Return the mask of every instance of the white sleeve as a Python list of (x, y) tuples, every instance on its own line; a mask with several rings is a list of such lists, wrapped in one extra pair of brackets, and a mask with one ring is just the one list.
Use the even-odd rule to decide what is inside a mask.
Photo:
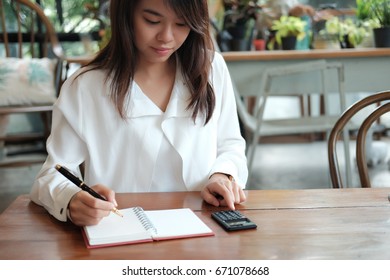
[(220, 54), (216, 54), (213, 65), (214, 90), (216, 94), (216, 98), (220, 98), (222, 100), (216, 102), (217, 106), (216, 110), (219, 110), (218, 129), (217, 157), (211, 171), (210, 175), (216, 172), (226, 173), (232, 175), (241, 187), (245, 187), (248, 175), (247, 163), (245, 153), (245, 141), (241, 135), (236, 104), (231, 78), (228, 69), (224, 60)]
[[(79, 165), (85, 160), (86, 154), (86, 150), (85, 145), (78, 130), (79, 107), (82, 106), (75, 97), (77, 92), (77, 85), (66, 82), (63, 86), (60, 96), (53, 108), (52, 129), (46, 145), (48, 154), (47, 158), (36, 178), (30, 193), (31, 200), (42, 206), (52, 215), (59, 220), (63, 221), (67, 221), (67, 208), (70, 200), (80, 189), (67, 179), (54, 168), (57, 163), (65, 166), (74, 172), (76, 176), (81, 176), (79, 169)], [(65, 116), (64, 111), (67, 112)]]

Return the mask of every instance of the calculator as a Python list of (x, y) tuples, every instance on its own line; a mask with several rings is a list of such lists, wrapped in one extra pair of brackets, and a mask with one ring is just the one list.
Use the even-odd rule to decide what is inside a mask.
[(253, 229), (257, 228), (257, 225), (237, 210), (225, 210), (221, 211), (213, 212), (211, 215), (212, 218), (227, 231), (232, 231), (248, 229)]

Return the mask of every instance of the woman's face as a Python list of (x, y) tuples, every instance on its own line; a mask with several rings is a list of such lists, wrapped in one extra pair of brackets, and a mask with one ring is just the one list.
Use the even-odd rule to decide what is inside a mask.
[(134, 12), (134, 19), (135, 45), (138, 50), (140, 61), (151, 63), (157, 63), (166, 62), (169, 58), (184, 42), (189, 35), (190, 29), (181, 17), (165, 5), (163, 0), (140, 0)]

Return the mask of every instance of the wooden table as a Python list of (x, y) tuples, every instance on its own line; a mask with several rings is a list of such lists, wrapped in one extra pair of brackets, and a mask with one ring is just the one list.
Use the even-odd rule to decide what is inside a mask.
[(258, 229), (231, 233), (224, 232), (210, 217), (211, 212), (218, 209), (204, 203), (197, 192), (117, 194), (117, 198), (120, 208), (138, 205), (148, 210), (190, 207), (215, 232), (215, 236), (165, 241), (97, 249), (86, 249), (79, 228), (69, 223), (59, 222), (49, 215), (43, 208), (32, 203), (27, 195), (20, 196), (0, 216), (0, 259), (92, 259), (96, 260), (103, 259), (214, 259), (218, 260), (227, 259), (302, 259), (338, 260), (343, 259), (390, 259), (390, 207), (388, 196), (390, 189), (383, 188), (364, 189), (350, 188), (345, 189), (277, 190), (251, 190), (247, 192), (248, 200), (237, 208), (258, 224)]

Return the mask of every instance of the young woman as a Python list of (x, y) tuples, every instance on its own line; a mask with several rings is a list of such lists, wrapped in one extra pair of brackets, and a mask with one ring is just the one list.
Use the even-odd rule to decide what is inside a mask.
[[(112, 36), (108, 44), (88, 66), (82, 68), (66, 81), (53, 111), (52, 131), (47, 143), (48, 157), (37, 177), (31, 191), (32, 200), (46, 208), (53, 216), (62, 221), (70, 219), (77, 225), (87, 225), (96, 224), (116, 206), (114, 192), (189, 191), (199, 190), (202, 198), (207, 202), (216, 206), (222, 205), (234, 209), (234, 204), (243, 202), (246, 198), (243, 191), (247, 178), (245, 151), (245, 142), (240, 133), (234, 96), (230, 77), (224, 60), (218, 53), (214, 53), (209, 31), (207, 0), (112, 0), (110, 8)], [(63, 165), (80, 177), (80, 163), (84, 166), (83, 181), (108, 200), (99, 200), (75, 186), (55, 169), (56, 164)]]

